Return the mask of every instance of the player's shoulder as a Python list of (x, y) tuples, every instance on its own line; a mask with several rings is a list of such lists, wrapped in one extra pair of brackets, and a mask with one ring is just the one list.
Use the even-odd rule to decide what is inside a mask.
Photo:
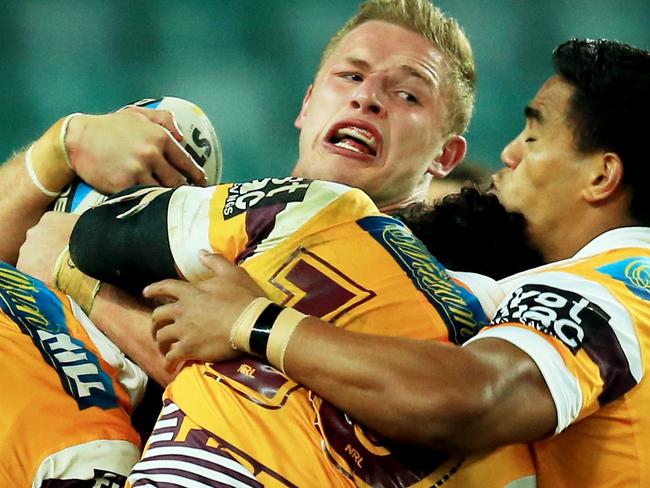
[(646, 228), (633, 228), (629, 227), (607, 232), (590, 242), (571, 259), (547, 265), (500, 281), (507, 295), (494, 319), (494, 323), (520, 322), (559, 338), (574, 352), (581, 348), (585, 337), (620, 337), (624, 344), (635, 343), (627, 349), (638, 350), (635, 337), (636, 324), (650, 323), (650, 308), (646, 307), (650, 299), (650, 281), (648, 275), (650, 268), (650, 230)]

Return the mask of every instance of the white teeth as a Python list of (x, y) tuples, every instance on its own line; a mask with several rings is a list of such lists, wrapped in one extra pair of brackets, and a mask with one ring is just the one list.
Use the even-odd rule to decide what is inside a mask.
[(337, 131), (337, 136), (343, 136), (347, 135), (360, 140), (366, 144), (373, 152), (376, 150), (376, 139), (370, 131), (354, 126), (347, 126), (343, 127)]
[(344, 141), (341, 141), (335, 144), (336, 146), (355, 151), (356, 152), (363, 153), (358, 148)]

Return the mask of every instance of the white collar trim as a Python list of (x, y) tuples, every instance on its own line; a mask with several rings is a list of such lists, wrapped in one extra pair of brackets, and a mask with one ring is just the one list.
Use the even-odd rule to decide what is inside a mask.
[(499, 284), (503, 286), (522, 275), (527, 275), (533, 272), (539, 272), (546, 268), (559, 266), (570, 263), (577, 260), (593, 256), (609, 250), (627, 248), (650, 248), (650, 227), (622, 227), (610, 230), (598, 236), (588, 243), (572, 257), (567, 259), (549, 263), (533, 269), (524, 271), (508, 277), (499, 280)]
[(574, 259), (579, 259), (595, 255), (608, 250), (626, 248), (646, 248), (650, 247), (650, 227), (621, 227), (606, 232), (600, 235), (588, 243), (580, 250), (575, 254)]

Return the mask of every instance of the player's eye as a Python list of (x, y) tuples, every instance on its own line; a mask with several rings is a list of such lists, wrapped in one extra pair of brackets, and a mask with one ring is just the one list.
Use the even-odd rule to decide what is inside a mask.
[(345, 73), (341, 73), (340, 75), (341, 77), (350, 81), (358, 82), (362, 82), (363, 81), (363, 77), (361, 74), (354, 72), (351, 73), (349, 72)]
[(418, 103), (419, 101), (417, 97), (411, 93), (403, 90), (397, 91), (397, 95), (404, 100), (410, 103)]

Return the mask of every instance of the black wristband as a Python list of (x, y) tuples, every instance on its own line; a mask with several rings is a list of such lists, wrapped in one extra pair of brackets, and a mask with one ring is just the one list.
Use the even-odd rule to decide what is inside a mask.
[(266, 352), (270, 334), (275, 321), (280, 313), (281, 313), (284, 308), (276, 304), (270, 303), (259, 316), (255, 322), (251, 331), (249, 339), (249, 348), (252, 354), (266, 358)]

